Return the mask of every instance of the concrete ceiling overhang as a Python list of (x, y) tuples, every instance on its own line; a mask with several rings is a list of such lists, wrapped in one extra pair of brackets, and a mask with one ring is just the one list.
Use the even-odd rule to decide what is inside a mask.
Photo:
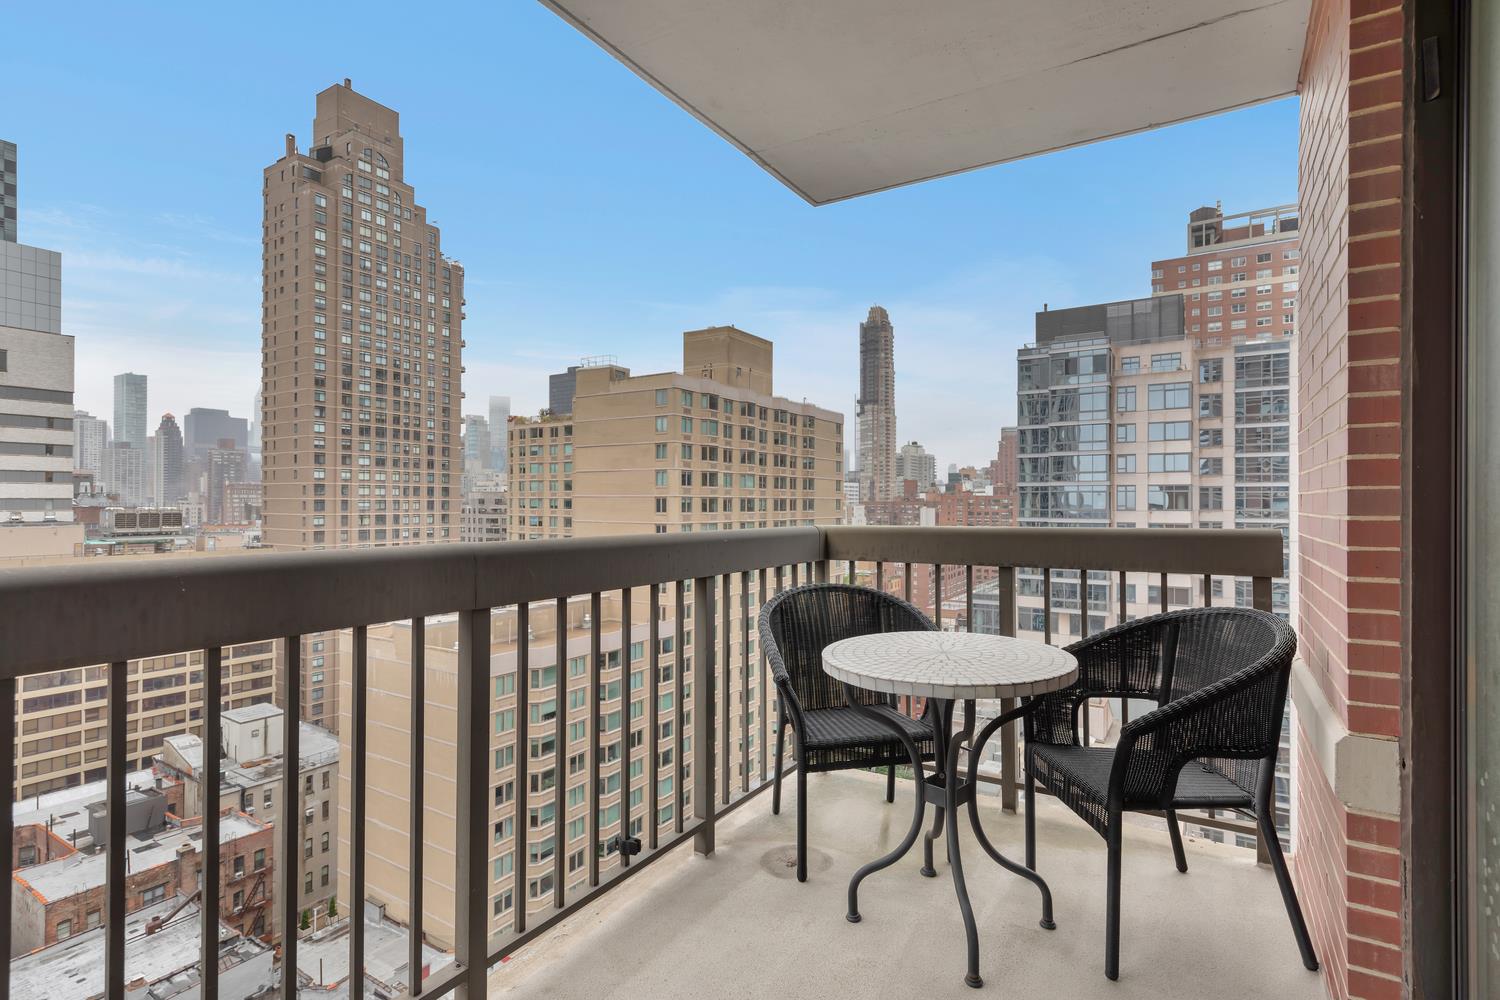
[(1295, 91), (1311, 0), (541, 0), (621, 62), (729, 141), (814, 206), (1280, 98)]

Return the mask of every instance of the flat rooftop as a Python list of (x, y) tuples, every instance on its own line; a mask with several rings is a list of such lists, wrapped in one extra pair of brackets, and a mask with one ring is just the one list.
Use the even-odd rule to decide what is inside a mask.
[[(331, 990), (346, 996), (350, 965), (348, 935), (349, 923), (347, 919), (299, 941), (297, 952), (297, 964), (304, 991), (317, 990), (320, 996), (329, 996)], [(374, 986), (402, 991), (406, 988), (408, 976), (408, 928), (381, 915), (377, 907), (366, 906), (364, 911), (366, 959), (365, 964), (366, 977)], [(430, 976), (453, 962), (453, 955), (424, 943), (423, 954)]]
[[(88, 806), (107, 799), (107, 787), (105, 781), (96, 781), (20, 800), (13, 805), (13, 821), (15, 826), (38, 825), (49, 827), (56, 836), (69, 843), (73, 843), (75, 837), (88, 833), (89, 813)], [(155, 788), (155, 774), (150, 770), (141, 770), (126, 774), (126, 791), (147, 791)]]
[[(19, 885), (30, 890), (45, 903), (54, 902), (106, 884), (107, 857), (105, 850), (92, 853), (80, 853), (18, 871), (13, 876)], [(126, 857), (129, 871), (135, 873), (164, 865), (176, 858), (180, 846), (190, 845), (194, 851), (200, 850), (202, 841), (201, 827), (195, 825), (187, 827), (171, 827), (127, 837)], [(220, 817), (220, 845), (226, 844), (264, 829), (264, 825), (238, 812), (229, 812)]]
[[(11, 1000), (52, 1000), (102, 996), (105, 991), (105, 930), (101, 926), (15, 959), (11, 965)], [(200, 954), (200, 915), (197, 903), (188, 903), (160, 931), (147, 937), (144, 929), (150, 919), (168, 914), (183, 900), (176, 896), (126, 915), (125, 982), (156, 983), (192, 968), (195, 978)], [(221, 970), (267, 951), (266, 946), (233, 933), (220, 924)]]
[[(785, 784), (781, 816), (770, 815), (769, 791), (718, 823), (716, 856), (702, 859), (686, 848), (659, 862), (491, 972), (491, 994), (568, 1000), (688, 1000), (771, 995), (781, 1000), (869, 1000), (873, 997), (1094, 997), (1196, 1000), (1229, 990), (1237, 1000), (1324, 1000), (1321, 976), (1304, 970), (1273, 874), (1255, 863), (1255, 852), (1187, 839), (1188, 874), (1177, 873), (1165, 831), (1129, 824), (1124, 836), (1121, 978), (1114, 984), (1103, 977), (1106, 846), (1095, 832), (1049, 796), (1039, 796), (1037, 864), (1053, 891), (1057, 930), (1040, 929), (1038, 891), (992, 863), (962, 825), (965, 873), (978, 924), (984, 990), (976, 992), (963, 983), (965, 956), (962, 926), (948, 869), (940, 860), (937, 880), (920, 876), (921, 842), (901, 862), (868, 878), (861, 888), (861, 924), (845, 921), (847, 881), (855, 869), (899, 844), (911, 820), (912, 783), (899, 781), (894, 805), (884, 803), (884, 775), (853, 771), (809, 776), (809, 882), (794, 880), (795, 780)], [(1024, 817), (1001, 812), (997, 797), (982, 797), (979, 812), (992, 841), (1011, 858), (1021, 857)]]

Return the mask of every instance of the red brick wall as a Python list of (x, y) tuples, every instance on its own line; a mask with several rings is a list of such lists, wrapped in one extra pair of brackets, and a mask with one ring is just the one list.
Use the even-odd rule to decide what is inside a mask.
[[(1400, 0), (1314, 0), (1302, 67), (1299, 190), (1303, 230), (1299, 293), (1298, 363), (1300, 651), (1323, 693), (1352, 734), (1395, 740), (1400, 732), (1400, 647), (1401, 568), (1400, 357), (1404, 11)], [(1299, 753), (1297, 881), (1332, 996), (1380, 998), (1401, 996), (1399, 821), (1356, 813), (1343, 808), (1313, 752)]]

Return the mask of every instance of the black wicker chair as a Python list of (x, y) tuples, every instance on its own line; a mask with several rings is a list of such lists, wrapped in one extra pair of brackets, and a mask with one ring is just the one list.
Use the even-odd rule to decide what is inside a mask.
[[(797, 880), (806, 881), (806, 775), (811, 772), (880, 767), (887, 767), (887, 802), (894, 801), (895, 768), (910, 761), (908, 753), (892, 732), (848, 708), (843, 687), (822, 670), (822, 652), (827, 645), (845, 638), (881, 632), (935, 630), (933, 622), (907, 602), (878, 590), (841, 584), (811, 584), (783, 592), (765, 604), (758, 619), (762, 647), (771, 665), (779, 699), (772, 812), (779, 815), (786, 726), (793, 728), (797, 786)], [(870, 692), (864, 701), (904, 727), (927, 761), (935, 755), (934, 734), (928, 711), (918, 720), (898, 712), (895, 696)]]
[[(1064, 690), (1036, 698), (1026, 719), (1026, 866), (1035, 870), (1035, 782), (1040, 782), (1104, 837), (1107, 844), (1106, 976), (1118, 978), (1122, 812), (1160, 809), (1166, 816), (1178, 871), (1188, 871), (1175, 810), (1190, 808), (1230, 809), (1253, 815), (1273, 867), (1305, 966), (1314, 971), (1318, 965), (1275, 829), (1272, 786), (1296, 635), (1275, 615), (1255, 610), (1224, 607), (1168, 612), (1110, 629), (1068, 647), (1080, 664), (1079, 680)], [(1079, 708), (1090, 696), (1154, 700), (1159, 707), (1123, 726), (1117, 747), (1095, 748), (1080, 745), (1076, 732)]]

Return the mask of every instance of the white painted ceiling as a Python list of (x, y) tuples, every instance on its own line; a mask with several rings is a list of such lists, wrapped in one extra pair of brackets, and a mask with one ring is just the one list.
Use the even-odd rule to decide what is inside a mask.
[[(1295, 92), (1310, 0), (542, 0), (547, 6), (814, 205), (1241, 107)], [(1255, 156), (1255, 137), (1246, 135), (1243, 153)]]

